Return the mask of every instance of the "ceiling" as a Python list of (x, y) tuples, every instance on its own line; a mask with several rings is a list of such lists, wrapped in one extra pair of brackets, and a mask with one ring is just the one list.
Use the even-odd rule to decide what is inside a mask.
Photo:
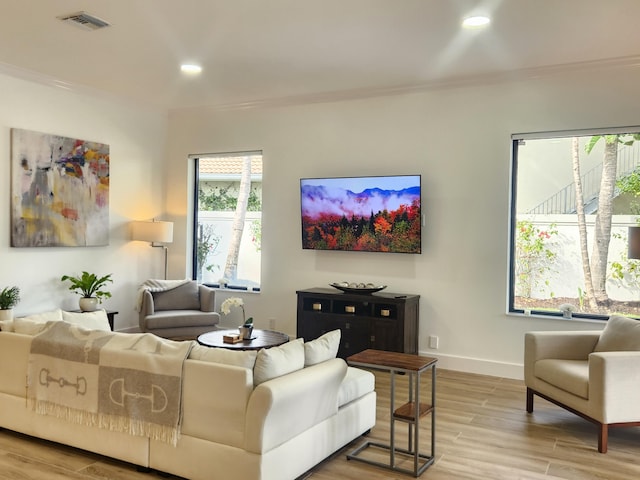
[[(613, 64), (637, 69), (640, 64), (640, 0), (213, 0), (2, 0), (0, 4), (0, 72), (69, 89), (112, 95), (166, 109), (206, 106), (224, 108), (283, 103), (298, 103), (395, 93), (449, 84), (477, 82), (506, 77), (528, 76), (569, 68), (597, 68)], [(110, 23), (109, 27), (90, 32), (59, 20), (58, 16), (84, 11)], [(463, 17), (481, 12), (493, 19), (488, 29), (463, 30), (460, 26)], [(179, 71), (182, 62), (197, 62), (204, 68), (200, 76), (187, 76)]]

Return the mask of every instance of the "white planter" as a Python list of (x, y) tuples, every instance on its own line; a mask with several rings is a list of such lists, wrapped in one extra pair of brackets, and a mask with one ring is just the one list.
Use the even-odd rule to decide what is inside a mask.
[(0, 321), (11, 320), (13, 319), (13, 309), (0, 309)]
[(98, 303), (98, 299), (94, 297), (81, 297), (79, 300), (79, 305), (80, 309), (84, 312), (91, 312), (96, 310), (97, 308)]

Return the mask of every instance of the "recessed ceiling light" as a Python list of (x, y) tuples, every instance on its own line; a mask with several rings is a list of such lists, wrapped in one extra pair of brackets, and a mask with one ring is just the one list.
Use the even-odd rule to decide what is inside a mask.
[(203, 68), (199, 65), (193, 64), (182, 64), (180, 68), (182, 72), (190, 74), (196, 74), (201, 73), (202, 69)]
[(464, 19), (462, 26), (466, 28), (476, 28), (488, 25), (490, 22), (490, 18), (486, 16), (472, 16)]

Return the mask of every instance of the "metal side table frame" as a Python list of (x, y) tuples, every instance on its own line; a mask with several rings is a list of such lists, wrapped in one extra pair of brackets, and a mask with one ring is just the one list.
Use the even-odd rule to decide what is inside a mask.
[[(369, 349), (351, 356), (346, 360), (350, 365), (384, 371), (388, 371), (390, 375), (390, 445), (370, 441), (366, 442), (347, 455), (347, 459), (356, 460), (373, 465), (412, 475), (418, 477), (434, 462), (435, 454), (435, 414), (436, 358), (393, 352), (389, 352)], [(420, 417), (431, 412), (431, 436), (430, 455), (426, 455), (419, 452), (420, 427)], [(397, 373), (409, 375), (409, 395), (408, 402), (396, 409), (395, 404), (395, 377)], [(420, 375), (430, 369), (432, 374), (431, 397), (431, 404), (420, 403)], [(369, 447), (377, 447), (389, 451), (389, 464), (358, 457), (362, 452)], [(396, 446), (395, 421), (402, 421), (408, 423), (408, 447), (404, 449)], [(396, 454), (400, 454), (413, 459), (413, 469), (400, 468), (396, 463)]]

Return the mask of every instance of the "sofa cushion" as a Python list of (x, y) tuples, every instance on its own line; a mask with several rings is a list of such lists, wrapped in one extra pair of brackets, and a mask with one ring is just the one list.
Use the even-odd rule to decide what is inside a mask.
[(257, 356), (254, 368), (254, 385), (258, 385), (271, 379), (302, 369), (304, 366), (304, 348), (303, 339), (299, 338), (279, 346), (259, 350)]
[(72, 312), (62, 311), (62, 317), (63, 321), (77, 325), (78, 325), (89, 330), (94, 330), (109, 331), (111, 330), (106, 312), (103, 308), (92, 312)]
[(0, 321), (0, 331), (10, 332), (14, 332), (14, 326), (13, 319), (9, 320), (6, 320)]
[(155, 311), (166, 310), (200, 310), (199, 290), (197, 282), (195, 280), (165, 291), (152, 293)]
[(328, 332), (314, 340), (304, 343), (305, 366), (310, 366), (336, 357), (337, 355), (341, 337), (341, 333), (340, 328), (332, 331)]
[(588, 387), (589, 365), (587, 360), (542, 359), (536, 362), (534, 368), (534, 373), (536, 377), (560, 389), (588, 400)]
[(257, 355), (257, 351), (236, 351), (223, 348), (213, 348), (200, 345), (194, 345), (189, 355), (190, 360), (191, 359), (221, 364), (239, 366), (244, 368), (253, 369), (255, 365)]
[(341, 384), (338, 393), (338, 406), (340, 407), (349, 403), (361, 397), (370, 392), (374, 391), (375, 385), (375, 377), (371, 372), (353, 367), (348, 367), (346, 375)]
[(60, 308), (55, 310), (27, 316), (14, 318), (13, 328), (16, 333), (31, 335), (35, 335), (41, 332), (49, 321), (62, 321), (62, 311)]
[(611, 316), (602, 332), (594, 350), (596, 352), (621, 351), (640, 351), (640, 321), (631, 318), (619, 316)]

